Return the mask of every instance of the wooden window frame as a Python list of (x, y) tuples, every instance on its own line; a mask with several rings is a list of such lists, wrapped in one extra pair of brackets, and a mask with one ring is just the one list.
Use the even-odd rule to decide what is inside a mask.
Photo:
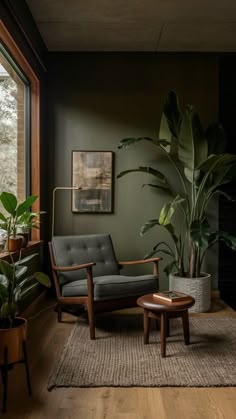
[[(31, 128), (30, 132), (31, 166), (30, 180), (31, 192), (32, 195), (37, 195), (38, 199), (33, 206), (32, 210), (35, 212), (40, 211), (40, 84), (39, 80), (14, 40), (6, 28), (1, 19), (0, 20), (0, 38), (17, 64), (30, 82), (31, 88), (31, 106), (30, 108), (31, 112), (30, 118)], [(40, 240), (40, 229), (34, 229), (31, 233), (31, 240), (36, 241)]]

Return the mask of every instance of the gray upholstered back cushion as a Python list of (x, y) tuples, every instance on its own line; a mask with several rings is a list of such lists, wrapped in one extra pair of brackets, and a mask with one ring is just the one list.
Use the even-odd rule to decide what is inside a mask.
[[(70, 266), (82, 264), (90, 262), (95, 262), (96, 264), (93, 268), (93, 276), (115, 275), (119, 275), (119, 270), (115, 255), (111, 238), (109, 234), (99, 234), (95, 235), (84, 235), (62, 236), (55, 236), (52, 240), (52, 245), (56, 266)], [(59, 274), (59, 280), (60, 284), (64, 284), (73, 281), (86, 278), (86, 273), (85, 269)]]

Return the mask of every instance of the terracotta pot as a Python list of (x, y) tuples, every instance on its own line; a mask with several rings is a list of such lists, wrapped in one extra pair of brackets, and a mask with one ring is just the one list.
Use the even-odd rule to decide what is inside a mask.
[(22, 244), (23, 238), (20, 236), (16, 236), (14, 237), (10, 237), (7, 241), (8, 251), (11, 252), (15, 252), (21, 249), (22, 248)]
[(18, 362), (24, 359), (23, 348), (23, 341), (26, 340), (27, 334), (27, 320), (23, 318), (15, 317), (14, 324), (12, 328), (0, 328), (0, 365), (4, 365), (4, 348), (7, 347), (8, 351), (8, 364)]

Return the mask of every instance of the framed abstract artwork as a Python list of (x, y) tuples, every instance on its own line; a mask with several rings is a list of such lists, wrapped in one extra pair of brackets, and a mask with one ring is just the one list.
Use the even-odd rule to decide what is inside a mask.
[(112, 151), (78, 151), (72, 150), (72, 186), (79, 189), (72, 192), (72, 212), (85, 213), (113, 213), (113, 164), (114, 156)]

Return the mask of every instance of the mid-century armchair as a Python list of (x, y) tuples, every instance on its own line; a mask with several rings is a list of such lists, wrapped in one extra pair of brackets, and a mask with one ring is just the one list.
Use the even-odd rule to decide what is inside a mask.
[[(95, 339), (94, 313), (109, 311), (136, 306), (136, 301), (139, 296), (149, 293), (154, 292), (158, 290), (158, 263), (160, 258), (123, 262), (117, 262), (111, 238), (109, 234), (90, 235), (54, 236), (49, 244), (50, 256), (58, 306), (58, 321), (61, 322), (62, 310), (63, 305), (83, 304), (88, 313), (89, 326), (91, 339)], [(149, 275), (129, 276), (119, 274), (120, 270), (123, 266), (128, 265), (140, 264), (152, 262), (154, 265), (153, 274)]]

